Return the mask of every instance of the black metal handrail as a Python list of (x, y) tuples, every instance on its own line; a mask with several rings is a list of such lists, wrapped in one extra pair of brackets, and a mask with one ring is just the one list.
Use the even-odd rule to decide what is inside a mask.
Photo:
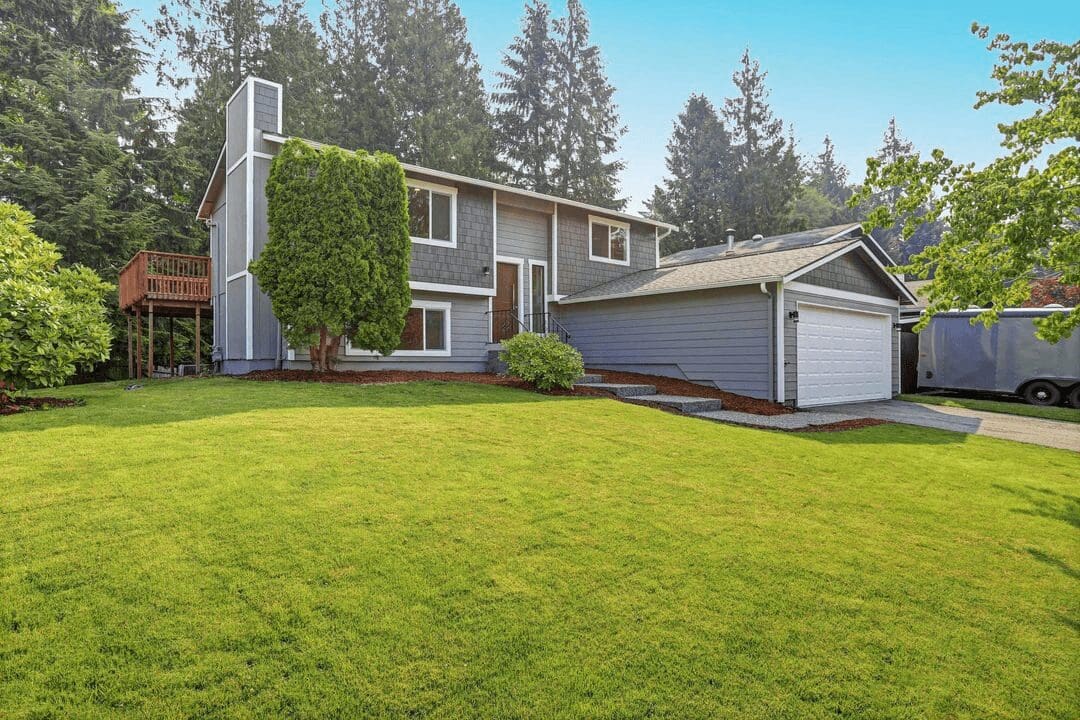
[(539, 334), (554, 334), (563, 342), (569, 343), (571, 335), (554, 317), (551, 313), (533, 313), (520, 317), (517, 309), (488, 311), (491, 329), (491, 340), (496, 343), (510, 338), (521, 332), (531, 332)]

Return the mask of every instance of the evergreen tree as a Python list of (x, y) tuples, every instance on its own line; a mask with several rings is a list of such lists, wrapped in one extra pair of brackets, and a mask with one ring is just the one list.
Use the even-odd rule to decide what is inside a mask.
[(625, 133), (614, 100), (614, 88), (607, 80), (598, 46), (589, 44), (589, 21), (579, 0), (567, 0), (567, 15), (555, 21), (557, 52), (556, 57), (557, 73), (554, 96), (557, 111), (561, 114), (552, 179), (553, 190), (559, 195), (584, 202), (620, 209), (625, 205), (625, 199), (618, 198), (619, 190), (618, 175), (625, 165), (621, 160), (605, 160), (616, 151), (619, 138)]
[(559, 116), (554, 96), (556, 48), (550, 32), (550, 9), (543, 0), (535, 0), (526, 6), (520, 35), (516, 37), (503, 57), (504, 70), (496, 73), (498, 92), (493, 94), (493, 101), (498, 108), (494, 118), (498, 150), (509, 180), (522, 187), (542, 192), (550, 191), (549, 171), (555, 152)]
[(181, 172), (150, 102), (136, 94), (133, 80), (142, 69), (144, 60), (129, 27), (129, 16), (107, 0), (51, 0), (47, 2), (5, 2), (0, 5), (0, 198), (18, 203), (37, 217), (37, 234), (60, 248), (65, 262), (86, 264), (111, 281), (135, 251), (159, 240), (184, 247), (190, 240), (191, 219), (184, 220), (182, 192), (163, 192), (160, 187)]
[(731, 181), (729, 174), (731, 155), (730, 138), (713, 105), (705, 96), (695, 94), (690, 97), (675, 123), (672, 135), (667, 145), (668, 155), (666, 162), (668, 173), (661, 186), (655, 187), (652, 199), (646, 203), (650, 216), (680, 225), (680, 231), (669, 236), (665, 241), (663, 252), (667, 254), (683, 249), (713, 245), (724, 241), (727, 215), (725, 189)]
[(735, 172), (731, 188), (729, 224), (736, 230), (737, 237), (747, 238), (757, 233), (768, 235), (789, 230), (789, 211), (799, 192), (802, 174), (793, 139), (785, 135), (782, 120), (775, 118), (767, 103), (768, 93), (765, 84), (767, 73), (761, 71), (759, 63), (751, 58), (747, 49), (742, 56), (740, 69), (733, 74), (733, 81), (738, 90), (738, 96), (726, 100), (723, 115), (731, 133)]
[(811, 184), (828, 200), (839, 208), (844, 208), (847, 201), (852, 196), (852, 190), (848, 183), (848, 169), (835, 158), (835, 146), (827, 134), (824, 139), (822, 152), (814, 158), (811, 168)]
[(477, 177), (489, 176), (495, 164), (494, 136), (478, 61), (467, 36), (467, 27), (458, 7), (449, 0), (344, 0), (322, 21), (329, 34), (334, 73), (335, 101), (341, 105), (342, 127), (334, 141), (341, 146), (389, 151), (404, 161)]
[[(899, 161), (912, 157), (915, 153), (913, 144), (905, 139), (898, 129), (895, 117), (891, 117), (883, 137), (883, 143), (875, 156), (882, 166), (887, 167), (893, 165)], [(877, 204), (885, 205), (891, 211), (895, 210), (896, 203), (903, 193), (903, 187), (890, 187), (884, 189), (874, 197)]]

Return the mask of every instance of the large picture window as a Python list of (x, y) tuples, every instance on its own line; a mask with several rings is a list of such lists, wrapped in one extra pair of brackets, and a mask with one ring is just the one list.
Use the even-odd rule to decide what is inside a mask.
[(456, 247), (456, 188), (407, 179), (408, 193), (409, 227), (411, 239), (417, 243), (451, 247)]
[(595, 216), (590, 216), (590, 251), (589, 255), (590, 260), (625, 265), (629, 265), (629, 224)]
[[(446, 302), (414, 300), (412, 305), (406, 316), (405, 326), (397, 349), (392, 353), (391, 357), (426, 356), (451, 356), (451, 302)], [(352, 356), (376, 356), (379, 354), (366, 350), (355, 349), (347, 345), (346, 354)]]

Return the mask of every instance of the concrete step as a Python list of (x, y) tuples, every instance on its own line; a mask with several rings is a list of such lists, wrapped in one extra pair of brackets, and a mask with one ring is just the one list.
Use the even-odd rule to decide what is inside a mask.
[(607, 383), (578, 383), (575, 387), (591, 388), (608, 392), (622, 398), (646, 396), (651, 396), (656, 394), (656, 389), (653, 385), (631, 384)]
[(658, 394), (656, 395), (626, 398), (631, 402), (638, 401), (662, 405), (686, 413), (698, 413), (722, 410), (722, 401), (717, 399), (688, 396)]
[(598, 374), (583, 374), (574, 384), (597, 384), (603, 382), (603, 376)]

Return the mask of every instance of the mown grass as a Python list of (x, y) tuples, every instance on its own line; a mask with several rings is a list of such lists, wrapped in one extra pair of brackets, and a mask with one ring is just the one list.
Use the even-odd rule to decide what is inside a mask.
[(1053, 406), (1047, 407), (1030, 405), (1017, 402), (1009, 402), (992, 400), (946, 396), (911, 394), (901, 394), (897, 399), (924, 404), (963, 408), (980, 411), (1001, 413), (1069, 422), (1080, 423), (1080, 409)]
[(86, 397), (86, 406), (0, 418), (0, 476), (0, 714), (9, 717), (569, 717), (897, 717), (1073, 717), (1077, 715), (1080, 459), (1070, 452), (896, 425), (832, 434), (789, 435), (724, 426), (603, 399), (553, 398), (499, 387), (427, 383), (364, 387), (215, 380), (156, 382), (127, 393), (118, 384), (69, 388), (58, 394)]

